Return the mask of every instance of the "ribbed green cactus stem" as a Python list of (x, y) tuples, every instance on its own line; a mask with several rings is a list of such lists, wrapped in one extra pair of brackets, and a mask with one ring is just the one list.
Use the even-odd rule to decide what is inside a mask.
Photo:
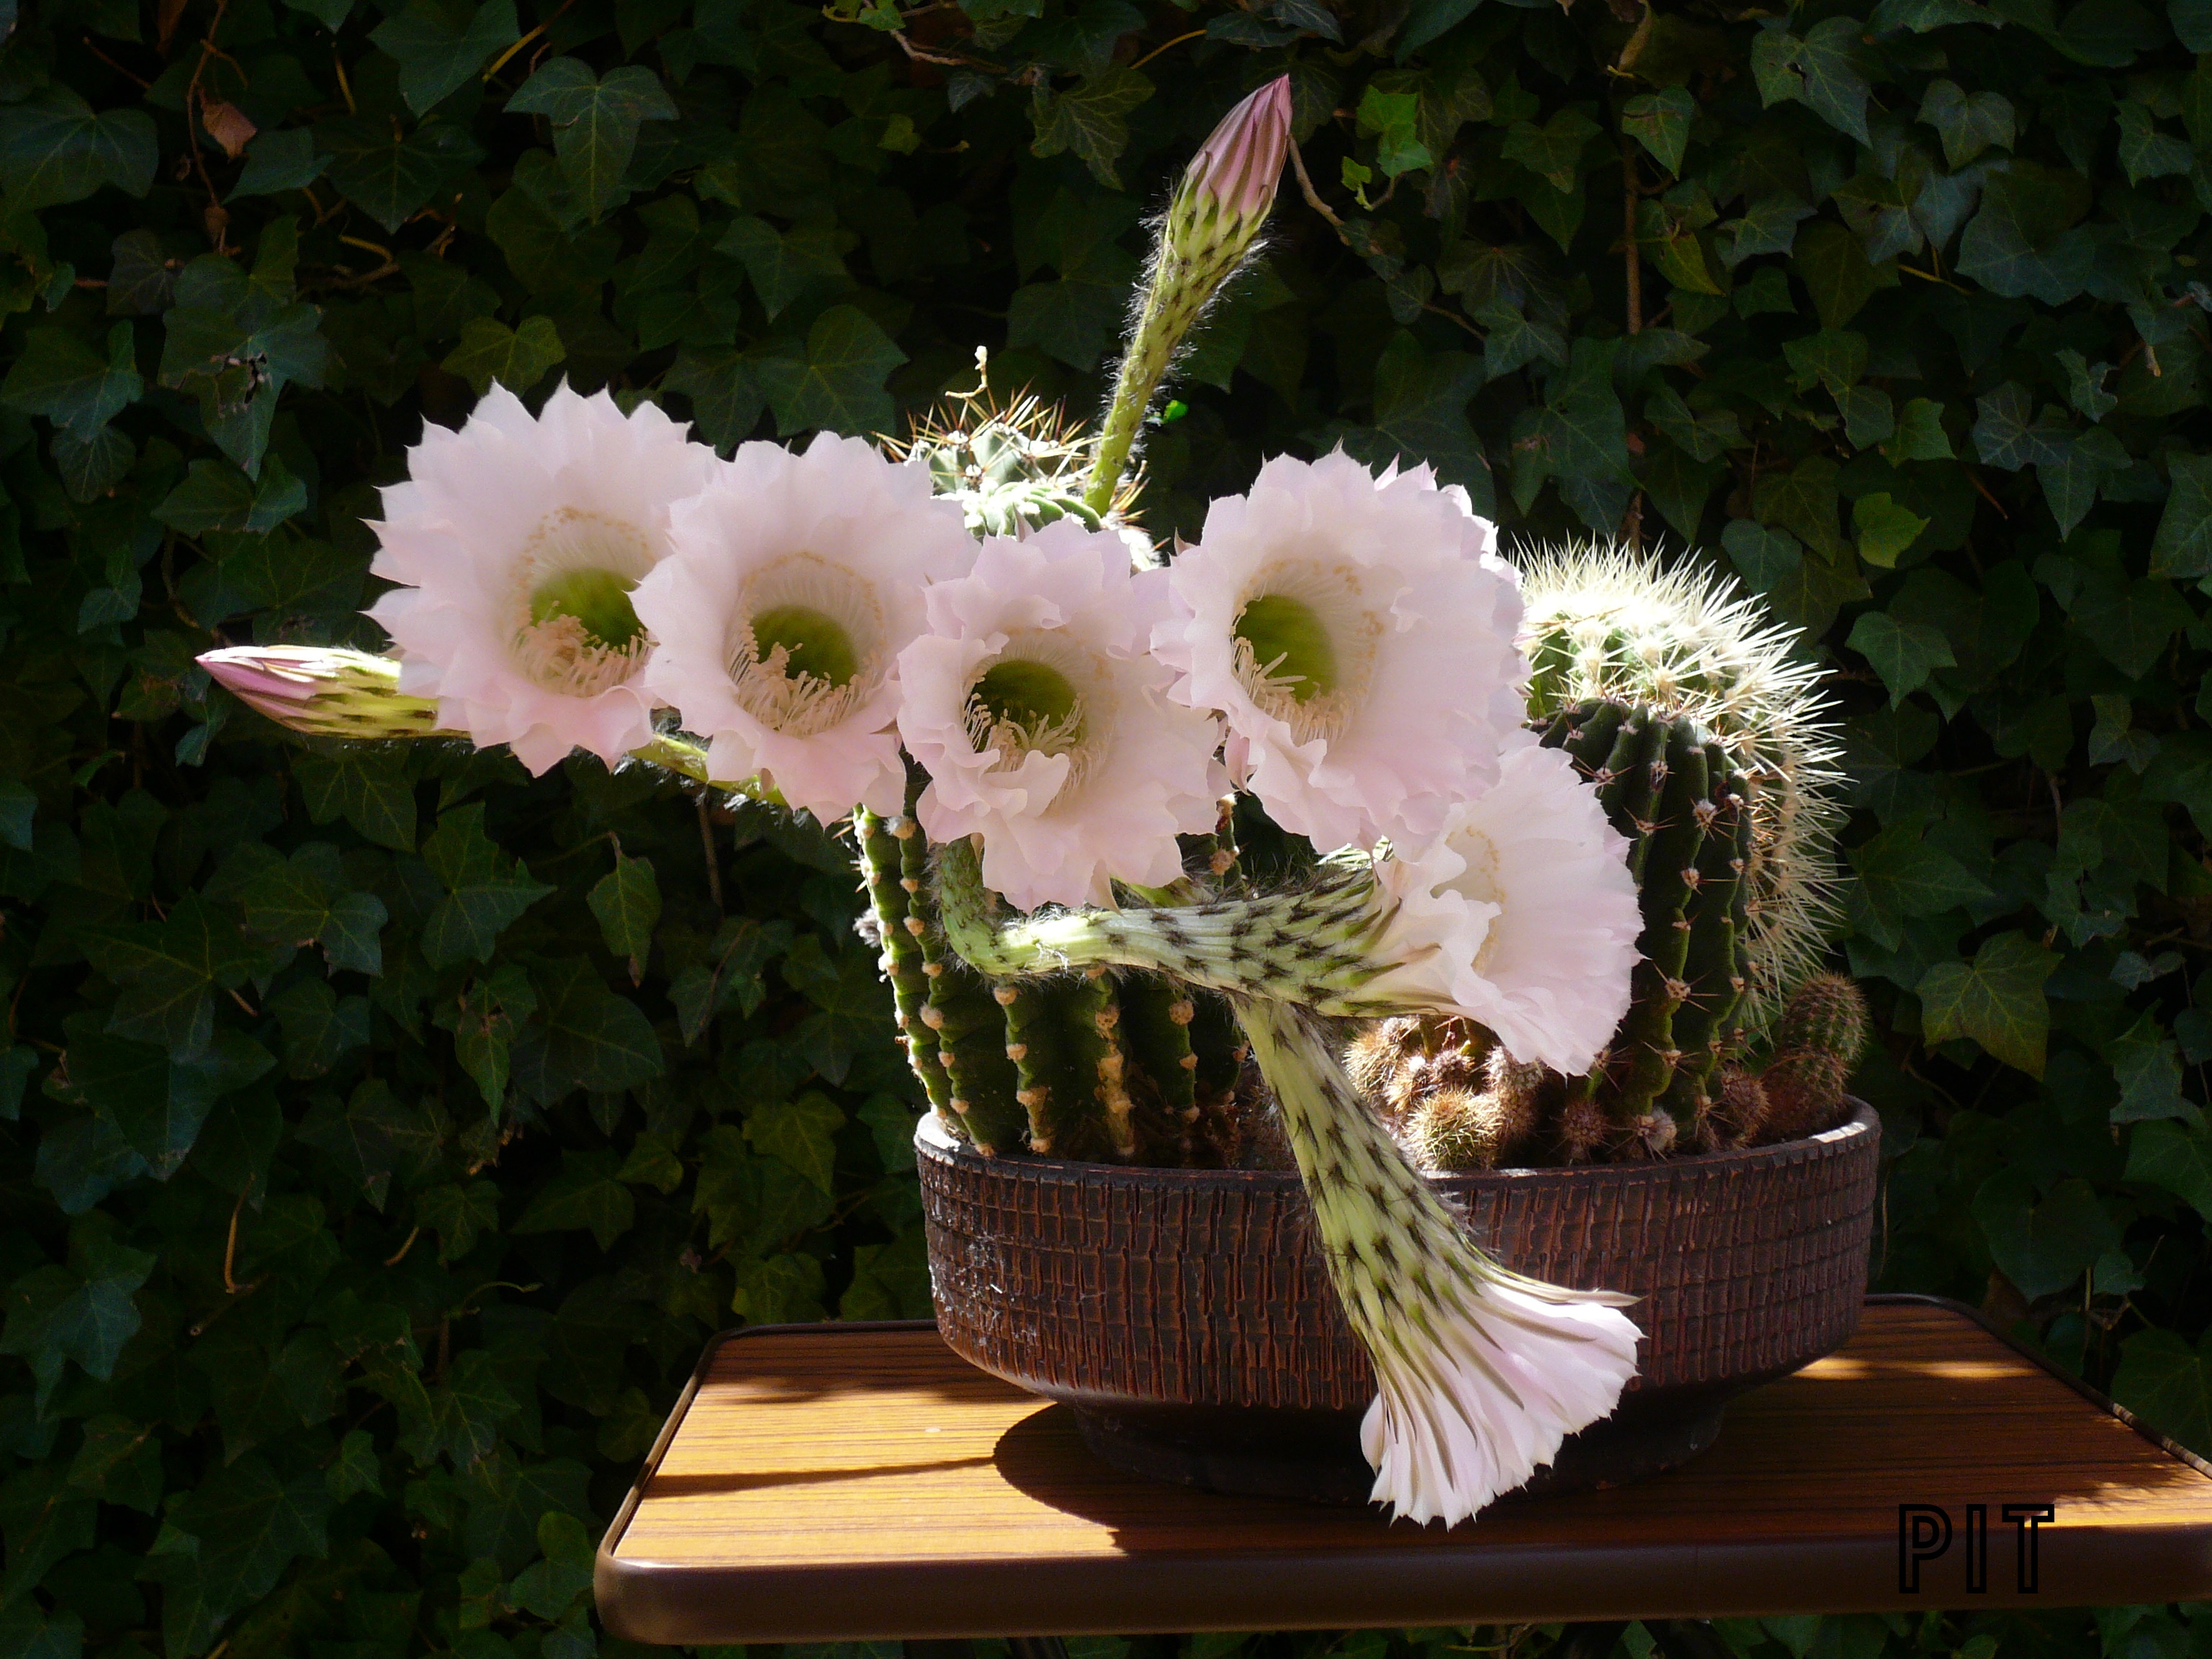
[(1725, 1056), (1742, 1043), (1738, 1016), (1747, 987), (1738, 952), (1752, 830), (1745, 775), (1732, 767), (1723, 748), (1710, 740), (1704, 745), (1709, 793), (1693, 806), (1703, 831), (1687, 910), (1691, 925), (1683, 976), (1688, 994), (1674, 1016), (1671, 1040), (1681, 1056), (1663, 1103), (1676, 1122), (1692, 1128), (1700, 1150), (1714, 1150), (1721, 1143), (1721, 1128), (1713, 1120), (1715, 1073)]
[[(204, 653), (198, 659), (216, 680), (265, 717), (303, 735), (361, 741), (420, 738), (469, 739), (469, 734), (439, 726), (437, 701), (403, 694), (399, 690), (400, 664), (395, 660), (346, 647), (229, 647)], [(674, 732), (665, 732), (631, 752), (631, 758), (669, 770), (721, 792), (782, 805), (781, 794), (757, 779), (730, 781), (711, 778), (705, 746)]]
[(1631, 1006), (1614, 1045), (1628, 1051), (1617, 1114), (1653, 1153), (1670, 1151), (1680, 1126), (1660, 1109), (1682, 1055), (1674, 1038), (1674, 1018), (1690, 994), (1684, 975), (1693, 924), (1687, 912), (1696, 891), (1697, 860), (1705, 837), (1698, 806), (1707, 797), (1707, 763), (1700, 732), (1687, 720), (1670, 723), (1654, 827), (1638, 879), (1644, 928), (1638, 943), (1644, 957), (1635, 969)]
[(1865, 1047), (1869, 1019), (1863, 994), (1850, 980), (1826, 972), (1807, 979), (1793, 993), (1776, 1024), (1773, 1057), (1758, 1077), (1768, 1107), (1756, 1135), (1762, 1141), (1793, 1139), (1832, 1127), (1841, 1115), (1846, 1085)]
[(1002, 978), (1098, 967), (1140, 968), (1218, 991), (1282, 997), (1310, 1005), (1323, 1013), (1363, 1014), (1375, 1011), (1360, 991), (1382, 968), (1368, 952), (1385, 919), (1372, 873), (1365, 866), (1329, 866), (1310, 888), (1170, 908), (1133, 907), (1117, 911), (1078, 909), (1007, 919), (981, 878), (980, 860), (966, 842), (946, 847), (938, 860), (939, 913), (952, 948), (981, 973)]
[(994, 999), (1004, 1009), (1006, 1054), (1017, 1067), (1018, 1100), (1027, 1116), (1029, 1150), (1038, 1154), (1081, 1160), (1105, 1156), (1105, 1139), (1085, 1134), (1087, 1092), (1079, 1078), (1066, 1036), (1072, 1018), (1066, 1004), (1079, 986), (1045, 979), (999, 981), (994, 988)]
[(1195, 1063), (1194, 1078), (1198, 1114), (1194, 1130), (1194, 1139), (1207, 1148), (1215, 1162), (1232, 1164), (1241, 1154), (1243, 1126), (1237, 1108), (1237, 1089), (1249, 1048), (1227, 1000), (1216, 993), (1185, 987), (1194, 1010), (1189, 1030)]
[[(881, 946), (881, 969), (893, 988), (898, 1037), (933, 1108), (950, 1117), (950, 1089), (939, 1056), (937, 1034), (924, 1023), (921, 1012), (929, 1001), (929, 979), (924, 971), (921, 943), (908, 924), (923, 902), (921, 836), (911, 817), (884, 818), (863, 807), (855, 811), (854, 821)], [(908, 846), (916, 848), (910, 876), (905, 854)]]
[(929, 979), (929, 998), (918, 1017), (938, 1038), (939, 1058), (948, 1078), (949, 1104), (962, 1129), (980, 1151), (991, 1154), (1020, 1150), (1027, 1130), (1027, 1115), (1017, 1097), (1020, 1084), (1015, 1063), (1007, 1056), (1006, 1018), (989, 982), (946, 945), (942, 916), (923, 913), (910, 917), (908, 926), (921, 945), (924, 973)]
[(1379, 1396), (1363, 1425), (1363, 1445), (1378, 1475), (1373, 1496), (1414, 1520), (1457, 1522), (1555, 1455), (1561, 1437), (1610, 1413), (1634, 1369), (1637, 1328), (1617, 1310), (1630, 1297), (1550, 1286), (1510, 1273), (1480, 1250), (1364, 1103), (1337, 1060), (1332, 1035), (1306, 1010), (1263, 999), (1239, 1002), (1239, 1015), (1271, 1088), (1311, 1205), (1325, 1262), (1351, 1327), (1375, 1364)]
[(1197, 1011), (1189, 988), (1160, 975), (1127, 974), (1118, 981), (1117, 996), (1122, 1015), (1121, 1036), (1130, 1059), (1151, 1081), (1164, 1112), (1186, 1126), (1196, 1119), (1196, 1079), (1198, 1059), (1192, 1047), (1191, 1027)]

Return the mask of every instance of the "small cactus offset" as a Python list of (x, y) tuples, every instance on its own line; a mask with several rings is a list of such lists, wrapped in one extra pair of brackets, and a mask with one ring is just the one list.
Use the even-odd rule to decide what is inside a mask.
[(1837, 1126), (1844, 1115), (1846, 1084), (1864, 1049), (1868, 1034), (1868, 1012), (1863, 994), (1850, 980), (1832, 973), (1809, 977), (1794, 992), (1775, 1024), (1771, 1053), (1765, 1066), (1747, 1080), (1757, 1085), (1751, 1101), (1757, 1109), (1738, 1132), (1745, 1144), (1766, 1144), (1817, 1133)]

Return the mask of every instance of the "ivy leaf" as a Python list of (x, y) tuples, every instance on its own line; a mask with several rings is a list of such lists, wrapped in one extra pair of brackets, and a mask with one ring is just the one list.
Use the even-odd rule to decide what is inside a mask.
[(493, 1182), (480, 1180), (466, 1183), (446, 1182), (427, 1188), (416, 1197), (415, 1217), (421, 1225), (434, 1231), (439, 1237), (438, 1259), (441, 1264), (462, 1260), (473, 1252), (481, 1236), (498, 1231), (498, 1188)]
[(649, 954), (653, 930), (661, 915), (662, 899), (651, 861), (625, 855), (617, 850), (615, 869), (593, 886), (586, 899), (611, 952), (629, 963), (633, 983), (642, 981), (644, 958)]
[(1415, 94), (1387, 92), (1371, 83), (1364, 93), (1356, 114), (1357, 131), (1376, 135), (1376, 166), (1386, 179), (1395, 179), (1405, 173), (1433, 165), (1434, 157), (1419, 138), (1420, 99)]
[(87, 956), (100, 971), (122, 988), (106, 1029), (119, 1036), (166, 1047), (174, 1057), (191, 1059), (205, 1053), (213, 1036), (212, 997), (214, 991), (235, 989), (261, 960), (261, 953), (241, 939), (238, 927), (208, 905), (197, 892), (187, 892), (165, 920), (82, 929), (79, 937)]
[(307, 487), (293, 476), (279, 457), (270, 458), (258, 483), (228, 461), (208, 458), (193, 460), (185, 479), (152, 510), (155, 517), (182, 534), (198, 538), (211, 531), (234, 531), (264, 535), (308, 507)]
[(1990, 174), (1984, 182), (1981, 208), (1963, 234), (1956, 263), (1958, 271), (2004, 298), (2027, 295), (2053, 306), (2063, 303), (2083, 291), (2096, 256), (2096, 240), (2076, 223), (2087, 207), (2087, 187), (2083, 182), (2029, 163), (2015, 161), (2007, 172)]
[(760, 360), (758, 372), (775, 414), (781, 436), (817, 430), (863, 435), (890, 428), (896, 410), (883, 386), (893, 368), (906, 361), (906, 356), (866, 313), (852, 306), (835, 306), (823, 312), (810, 331), (804, 359), (772, 356)]
[(1901, 935), (1900, 922), (1906, 917), (1936, 915), (1990, 897), (1990, 889), (1952, 856), (1929, 843), (1920, 823), (1905, 821), (1886, 829), (1848, 854), (1858, 878), (1852, 892), (1855, 910), (1875, 933), (1893, 946)]
[(805, 223), (782, 233), (757, 216), (739, 216), (715, 246), (718, 252), (735, 256), (743, 263), (770, 319), (775, 318), (810, 286), (822, 281), (846, 287), (851, 280), (838, 246), (839, 234), (834, 227)]
[(2148, 179), (2190, 173), (2195, 159), (2189, 142), (2179, 137), (2157, 131), (2152, 111), (2142, 104), (2129, 99), (2121, 103), (2117, 110), (2120, 135), (2117, 154), (2132, 186)]
[(225, 200), (229, 202), (304, 188), (322, 176), (331, 161), (327, 155), (319, 154), (313, 131), (303, 129), (262, 131), (250, 143), (246, 152), (246, 164)]
[(293, 759), (293, 769), (313, 823), (325, 825), (342, 817), (371, 842), (404, 852), (414, 850), (417, 811), (405, 774), (405, 757), (392, 749), (336, 743), (322, 752), (300, 754)]
[(331, 185), (389, 233), (396, 231), (453, 179), (483, 159), (483, 151), (465, 127), (445, 120), (426, 120), (410, 133), (399, 133), (397, 122), (349, 116), (319, 123), (313, 131), (317, 148), (331, 156), (328, 175)]
[(1584, 112), (1571, 106), (1558, 110), (1541, 127), (1525, 120), (1510, 127), (1500, 152), (1504, 160), (1517, 162), (1545, 178), (1559, 192), (1574, 191), (1580, 158), (1589, 142), (1603, 130)]
[(1054, 94), (1042, 82), (1034, 90), (1030, 116), (1036, 133), (1031, 153), (1044, 158), (1071, 150), (1082, 159), (1100, 183), (1115, 191), (1121, 187), (1114, 165), (1127, 144), (1127, 114), (1152, 96), (1152, 83), (1133, 68), (1115, 64), (1086, 77), (1073, 88)]
[(2109, 1115), (2115, 1123), (2191, 1116), (2197, 1110), (2182, 1098), (2182, 1063), (2179, 1045), (2165, 1033), (2155, 1016), (2146, 1012), (2130, 1029), (2106, 1044), (2105, 1054), (2120, 1088), (2120, 1098)]
[(592, 1540), (580, 1522), (571, 1516), (549, 1511), (538, 1520), (537, 1535), (543, 1558), (518, 1576), (507, 1590), (507, 1605), (551, 1623), (558, 1620), (591, 1586), (595, 1560)]
[(605, 1251), (634, 1224), (635, 1199), (617, 1176), (623, 1159), (616, 1152), (563, 1152), (561, 1171), (535, 1195), (511, 1231), (519, 1234), (588, 1229), (600, 1250)]
[(1889, 691), (1892, 708), (1926, 684), (1935, 668), (1955, 666), (1955, 656), (1942, 631), (1929, 624), (1914, 622), (1900, 623), (1887, 612), (1873, 611), (1862, 616), (1853, 626), (1847, 644), (1869, 659)]
[(1695, 99), (1686, 87), (1677, 86), (1630, 99), (1623, 106), (1621, 130), (1641, 143), (1669, 174), (1679, 176), (1696, 109)]
[(471, 318), (462, 328), (459, 342), (441, 367), (467, 380), (479, 397), (495, 381), (520, 392), (533, 387), (554, 365), (566, 358), (567, 349), (553, 322), (543, 315), (524, 318), (519, 327), (512, 329), (492, 317)]
[(409, 106), (419, 117), (460, 88), (496, 53), (520, 38), (514, 0), (486, 0), (469, 15), (447, 0), (410, 0), (405, 8), (378, 26), (368, 37), (400, 64), (399, 88)]
[(2212, 455), (2176, 454), (2170, 459), (2171, 488), (2151, 549), (2150, 575), (2160, 578), (2186, 580), (2212, 575)]
[(1853, 506), (1853, 525), (1857, 532), (1857, 553), (1865, 562), (1883, 568), (1893, 568), (1901, 555), (1917, 541), (1929, 522), (1894, 501), (1887, 492), (1873, 492), (1861, 497)]
[(846, 1121), (845, 1114), (824, 1095), (811, 1090), (793, 1099), (759, 1107), (748, 1116), (744, 1127), (745, 1137), (757, 1151), (783, 1161), (826, 1194), (834, 1192), (835, 1135)]
[(0, 387), (0, 404), (21, 414), (41, 416), (87, 437), (142, 396), (144, 382), (137, 369), (131, 325), (125, 321), (109, 329), (105, 362), (69, 331), (52, 325), (33, 329), (25, 337), (21, 350)]
[(288, 1565), (302, 1554), (320, 1555), (328, 1549), (325, 1527), (331, 1503), (319, 1469), (310, 1468), (284, 1482), (259, 1455), (250, 1455), (216, 1472), (179, 1507), (173, 1518), (178, 1528), (198, 1540), (194, 1577), (210, 1607), (227, 1613), (268, 1593)]
[(2112, 1383), (2112, 1395), (2117, 1403), (2181, 1443), (2201, 1453), (2212, 1449), (2212, 1338), (2194, 1348), (2178, 1333), (2147, 1328), (2126, 1338)]
[(2057, 966), (2058, 957), (2025, 934), (2007, 932), (1984, 942), (1972, 963), (1944, 962), (1931, 967), (1918, 986), (1927, 1042), (1935, 1044), (1957, 1037), (1970, 1037), (1998, 1060), (2037, 1077), (2042, 1076), (2050, 1008), (2042, 987)]
[(1879, 289), (1899, 284), (1893, 258), (1877, 264), (1870, 261), (1858, 237), (1845, 227), (1832, 221), (1819, 220), (1803, 228), (1796, 237), (1792, 266), (1811, 295), (1822, 326), (1841, 330)]
[(2031, 1300), (2071, 1286), (2106, 1252), (2119, 1247), (2119, 1231), (2089, 1183), (2075, 1178), (2060, 1180), (2038, 1202), (2033, 1181), (2024, 1170), (2010, 1168), (1986, 1179), (1977, 1191), (1972, 1208), (1998, 1268)]
[(696, 435), (721, 450), (749, 438), (768, 404), (753, 354), (733, 348), (697, 349), (684, 347), (662, 380), (664, 387), (690, 398)]
[(616, 69), (601, 80), (581, 60), (565, 57), (547, 60), (507, 101), (508, 112), (544, 114), (555, 127), (556, 154), (563, 173), (593, 221), (626, 194), (623, 181), (636, 146), (639, 127), (646, 120), (675, 120), (679, 114), (657, 76), (647, 69), (634, 65)]
[(577, 1086), (595, 1093), (610, 1094), (640, 1086), (665, 1070), (659, 1039), (636, 1006), (611, 991), (584, 957), (568, 957), (548, 964), (535, 978), (542, 1000), (545, 1074), (556, 1096)]
[(1980, 91), (1969, 94), (1948, 78), (1931, 82), (1923, 97), (1917, 118), (1936, 129), (1942, 138), (1947, 166), (1954, 170), (1965, 167), (1992, 146), (2010, 150), (2015, 141), (2015, 117), (2011, 101), (1999, 92)]
[(1815, 25), (1801, 39), (1781, 28), (1765, 28), (1753, 40), (1752, 65), (1763, 102), (1769, 106), (1784, 100), (1802, 102), (1830, 125), (1864, 144), (1871, 143), (1864, 113), (1872, 92), (1862, 65), (1860, 38), (1865, 26), (1853, 16), (1832, 16)]
[(2132, 1132), (2124, 1179), (2167, 1191), (2192, 1206), (2202, 1216), (2212, 1219), (2212, 1139), (2200, 1125), (2154, 1121), (2143, 1123)]
[(139, 109), (117, 109), (96, 114), (79, 94), (56, 83), (0, 112), (0, 186), (12, 214), (27, 214), (38, 209), (82, 200), (104, 185), (112, 185), (131, 197), (143, 197), (151, 185), (159, 155), (153, 118)]
[(884, 1018), (889, 994), (865, 952), (846, 951), (832, 958), (811, 934), (801, 937), (780, 964), (784, 980), (814, 1004), (816, 1008), (794, 1033), (814, 1066), (832, 1084), (842, 1082), (853, 1060)]
[(501, 933), (554, 888), (532, 880), (519, 861), (505, 855), (483, 831), (483, 805), (472, 803), (442, 814), (437, 829), (423, 845), (423, 857), (446, 891), (424, 924), (421, 949), (433, 966), (444, 966), (467, 958), (488, 963)]

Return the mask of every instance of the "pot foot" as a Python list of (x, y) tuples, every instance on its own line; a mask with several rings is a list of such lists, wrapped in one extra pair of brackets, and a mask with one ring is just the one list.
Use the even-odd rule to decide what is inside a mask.
[[(1083, 1442), (1094, 1455), (1123, 1472), (1218, 1493), (1342, 1505), (1368, 1504), (1375, 1477), (1358, 1446), (1361, 1413), (1224, 1407), (1076, 1407), (1073, 1412)], [(1701, 1390), (1681, 1398), (1633, 1397), (1614, 1415), (1565, 1439), (1556, 1459), (1502, 1501), (1628, 1485), (1683, 1465), (1707, 1448), (1719, 1434), (1727, 1395)]]

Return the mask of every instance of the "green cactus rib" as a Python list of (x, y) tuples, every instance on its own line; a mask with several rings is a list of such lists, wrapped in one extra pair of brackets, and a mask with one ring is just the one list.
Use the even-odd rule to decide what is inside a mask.
[(1627, 1069), (1621, 1083), (1620, 1110), (1632, 1122), (1656, 1110), (1671, 1082), (1680, 1055), (1673, 1037), (1674, 1016), (1687, 998), (1683, 977), (1692, 924), (1686, 915), (1695, 891), (1695, 868), (1705, 834), (1696, 805), (1705, 799), (1708, 780), (1705, 750), (1698, 727), (1686, 720), (1668, 722), (1656, 824), (1646, 839), (1648, 849), (1639, 882), (1644, 928), (1638, 943), (1645, 958), (1635, 968), (1631, 1008), (1615, 1044), (1628, 1050)]
[(946, 847), (938, 860), (939, 905), (945, 934), (953, 949), (976, 971), (996, 977), (1024, 976), (1097, 966), (1149, 969), (1206, 988), (1299, 1001), (1329, 1014), (1370, 1012), (1376, 1004), (1361, 997), (1360, 989), (1382, 969), (1367, 951), (1385, 920), (1372, 874), (1364, 865), (1332, 866), (1308, 890), (1170, 908), (1133, 907), (1120, 911), (1070, 910), (1000, 922), (998, 900), (983, 886), (977, 855), (965, 842)]
[(951, 1108), (973, 1143), (987, 1154), (1020, 1149), (1028, 1119), (1017, 1097), (1019, 1084), (1015, 1063), (1006, 1056), (1006, 1018), (988, 982), (945, 945), (943, 920), (916, 915), (908, 921), (921, 945), (925, 973), (930, 980), (928, 1004), (919, 1012), (922, 1023), (935, 1034), (949, 1088)]
[(1118, 986), (1122, 1039), (1127, 1052), (1158, 1095), (1162, 1109), (1174, 1121), (1187, 1124), (1196, 1116), (1197, 1057), (1192, 1047), (1191, 1026), (1196, 1010), (1188, 991), (1173, 981), (1157, 975), (1133, 974), (1124, 976)]
[(1695, 805), (1704, 830), (1694, 871), (1697, 878), (1688, 910), (1691, 924), (1682, 976), (1688, 994), (1674, 1016), (1670, 1039), (1682, 1056), (1663, 1103), (1678, 1122), (1697, 1124), (1701, 1142), (1706, 1139), (1715, 1072), (1736, 1035), (1737, 1018), (1747, 986), (1740, 958), (1739, 918), (1750, 852), (1751, 824), (1744, 774), (1731, 765), (1723, 746), (1709, 740), (1704, 746), (1710, 795)]
[(854, 822), (882, 945), (881, 966), (893, 989), (900, 1041), (932, 1106), (944, 1117), (951, 1117), (950, 1089), (939, 1056), (937, 1034), (924, 1023), (921, 1012), (929, 1000), (929, 977), (924, 973), (921, 941), (907, 924), (922, 904), (923, 839), (911, 818), (885, 819), (863, 807), (855, 811)]
[(1017, 1067), (1018, 1100), (1026, 1113), (1030, 1150), (1042, 1155), (1087, 1160), (1106, 1158), (1110, 1146), (1097, 1113), (1091, 1084), (1080, 1075), (1068, 1034), (1084, 1013), (1073, 1005), (1090, 994), (1091, 988), (1079, 980), (1034, 979), (1001, 981), (994, 988), (994, 998), (1006, 1011), (1006, 1053)]

